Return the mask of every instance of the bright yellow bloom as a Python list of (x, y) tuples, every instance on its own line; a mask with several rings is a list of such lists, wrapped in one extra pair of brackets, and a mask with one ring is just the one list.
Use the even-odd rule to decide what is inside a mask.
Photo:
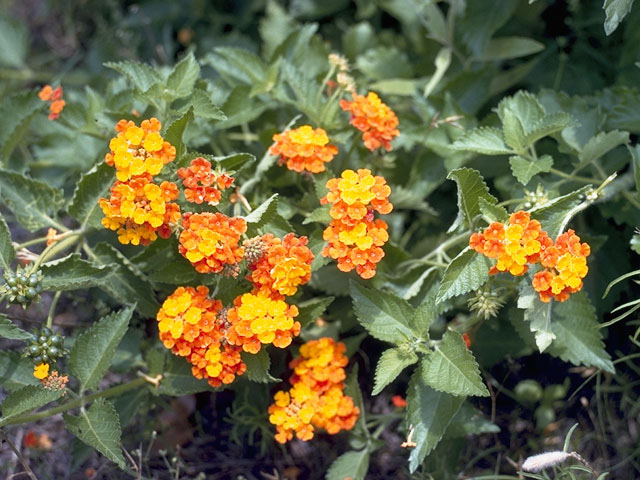
[(337, 147), (329, 144), (329, 139), (325, 130), (318, 128), (314, 130), (311, 126), (305, 125), (296, 129), (273, 135), (274, 145), (270, 146), (269, 153), (272, 155), (280, 155), (279, 164), (281, 165), (286, 163), (287, 168), (294, 171), (299, 172), (307, 171), (313, 173), (317, 173), (325, 171), (325, 164), (331, 161), (338, 152)]
[(34, 367), (34, 371), (33, 373), (34, 377), (39, 379), (42, 380), (48, 377), (49, 373), (50, 365), (47, 363), (41, 363)]

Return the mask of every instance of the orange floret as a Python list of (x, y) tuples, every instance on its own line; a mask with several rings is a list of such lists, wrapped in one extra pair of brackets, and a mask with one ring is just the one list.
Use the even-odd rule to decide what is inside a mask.
[(285, 295), (290, 296), (295, 294), (299, 285), (307, 284), (311, 277), (311, 266), (314, 257), (312, 251), (307, 247), (308, 241), (307, 237), (296, 237), (294, 233), (289, 233), (281, 240), (268, 233), (262, 237), (263, 247), (262, 255), (249, 264), (250, 274), (246, 277), (253, 283), (255, 288), (269, 294), (274, 291), (279, 295)]
[(183, 216), (182, 224), (184, 228), (179, 237), (179, 252), (192, 263), (197, 271), (201, 273), (220, 273), (226, 265), (238, 264), (243, 259), (244, 249), (239, 244), (240, 237), (246, 232), (247, 225), (245, 220), (239, 217), (228, 217), (221, 213), (187, 213)]
[(178, 176), (182, 179), (185, 189), (184, 193), (187, 201), (199, 204), (205, 202), (211, 205), (217, 205), (221, 198), (223, 190), (231, 187), (235, 179), (224, 172), (213, 172), (211, 162), (201, 157), (199, 157), (191, 161), (190, 166), (186, 168), (181, 168), (177, 170)]
[(103, 227), (117, 231), (118, 239), (122, 244), (147, 245), (158, 237), (167, 238), (171, 235), (171, 226), (179, 220), (180, 216), (179, 206), (173, 202), (178, 196), (177, 186), (171, 182), (164, 181), (160, 186), (151, 181), (151, 176), (140, 176), (125, 182), (117, 181), (111, 188), (111, 195), (109, 199), (101, 198), (99, 204), (105, 216), (102, 220)]
[(270, 147), (269, 152), (272, 155), (280, 155), (279, 165), (285, 164), (289, 170), (300, 172), (307, 171), (313, 173), (317, 173), (325, 171), (325, 163), (331, 162), (338, 151), (336, 146), (329, 144), (329, 139), (325, 130), (321, 128), (313, 129), (310, 125), (305, 125), (296, 129), (273, 135), (274, 144)]
[(350, 123), (359, 130), (363, 132), (363, 138), (364, 144), (369, 150), (373, 151), (378, 148), (383, 147), (389, 152), (392, 148), (390, 141), (399, 134), (398, 125), (398, 119), (395, 113), (385, 104), (380, 99), (377, 94), (373, 92), (369, 92), (366, 97), (352, 92), (353, 101), (341, 100), (340, 105), (342, 109), (351, 113), (351, 118)]
[(50, 101), (49, 110), (50, 112), (48, 118), (52, 120), (58, 119), (60, 115), (66, 103), (62, 98), (63, 94), (62, 86), (57, 86), (54, 90), (50, 85), (46, 85), (37, 93), (41, 101)]
[(288, 305), (282, 297), (278, 298), (271, 294), (260, 291), (254, 293), (246, 293), (234, 299), (234, 307), (228, 311), (227, 316), (230, 325), (227, 335), (229, 343), (240, 346), (248, 353), (259, 353), (262, 344), (272, 344), (279, 348), (286, 348), (291, 342), (293, 336), (299, 336), (301, 324), (293, 319), (299, 314), (296, 305)]
[(112, 138), (109, 144), (110, 152), (106, 154), (105, 159), (106, 164), (116, 167), (116, 177), (121, 181), (125, 181), (131, 178), (147, 174), (154, 175), (159, 174), (164, 165), (174, 160), (176, 155), (176, 149), (160, 135), (161, 123), (155, 118), (142, 121), (140, 128), (132, 121), (120, 120), (116, 125), (115, 129), (118, 133), (116, 137)]

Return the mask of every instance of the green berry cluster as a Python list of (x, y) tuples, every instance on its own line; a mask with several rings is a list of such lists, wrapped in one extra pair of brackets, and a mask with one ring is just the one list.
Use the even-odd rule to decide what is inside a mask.
[(44, 327), (39, 331), (35, 332), (33, 337), (27, 346), (25, 351), (25, 355), (33, 360), (35, 365), (43, 363), (54, 363), (60, 358), (68, 354), (68, 352), (64, 347), (64, 340), (62, 336), (54, 333), (48, 327)]
[(0, 295), (4, 295), (10, 303), (16, 303), (20, 304), (26, 309), (33, 301), (38, 299), (42, 289), (41, 283), (43, 274), (39, 271), (32, 273), (28, 273), (26, 268), (18, 267), (17, 272), (5, 271), (4, 275), (5, 283), (0, 289)]

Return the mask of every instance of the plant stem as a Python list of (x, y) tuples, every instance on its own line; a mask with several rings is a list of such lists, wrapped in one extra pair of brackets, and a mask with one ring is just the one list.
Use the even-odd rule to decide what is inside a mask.
[(52, 325), (53, 318), (55, 310), (56, 307), (62, 292), (60, 291), (56, 291), (51, 303), (46, 323), (46, 327), (50, 329), (51, 329)]
[(10, 440), (6, 434), (0, 430), (0, 439), (6, 442), (15, 454), (22, 465), (26, 472), (32, 480), (38, 480), (36, 476), (30, 468), (26, 462), (22, 454)]
[(80, 237), (83, 233), (82, 231), (70, 231), (59, 236), (60, 240), (46, 247), (41, 253), (30, 269), (29, 274), (35, 273), (43, 262), (48, 258), (68, 248), (78, 241), (76, 237)]
[(458, 235), (447, 240), (441, 244), (435, 249), (429, 253), (423, 256), (421, 260), (425, 261), (433, 257), (433, 256), (437, 256), (444, 252), (447, 249), (458, 244), (463, 240), (468, 239), (470, 234), (467, 230)]
[(549, 172), (566, 179), (570, 181), (574, 181), (589, 184), (594, 184), (598, 182), (598, 180), (594, 178), (579, 176), (572, 173), (569, 174), (564, 172), (561, 170), (555, 168), (551, 168)]

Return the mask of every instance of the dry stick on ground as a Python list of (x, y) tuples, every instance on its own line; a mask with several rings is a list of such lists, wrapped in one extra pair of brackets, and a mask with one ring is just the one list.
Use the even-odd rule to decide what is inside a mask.
[(7, 435), (0, 429), (0, 441), (6, 442), (15, 454), (19, 460), (26, 472), (32, 480), (38, 480), (36, 476), (30, 468), (26, 462), (22, 454), (16, 447), (9, 439)]

